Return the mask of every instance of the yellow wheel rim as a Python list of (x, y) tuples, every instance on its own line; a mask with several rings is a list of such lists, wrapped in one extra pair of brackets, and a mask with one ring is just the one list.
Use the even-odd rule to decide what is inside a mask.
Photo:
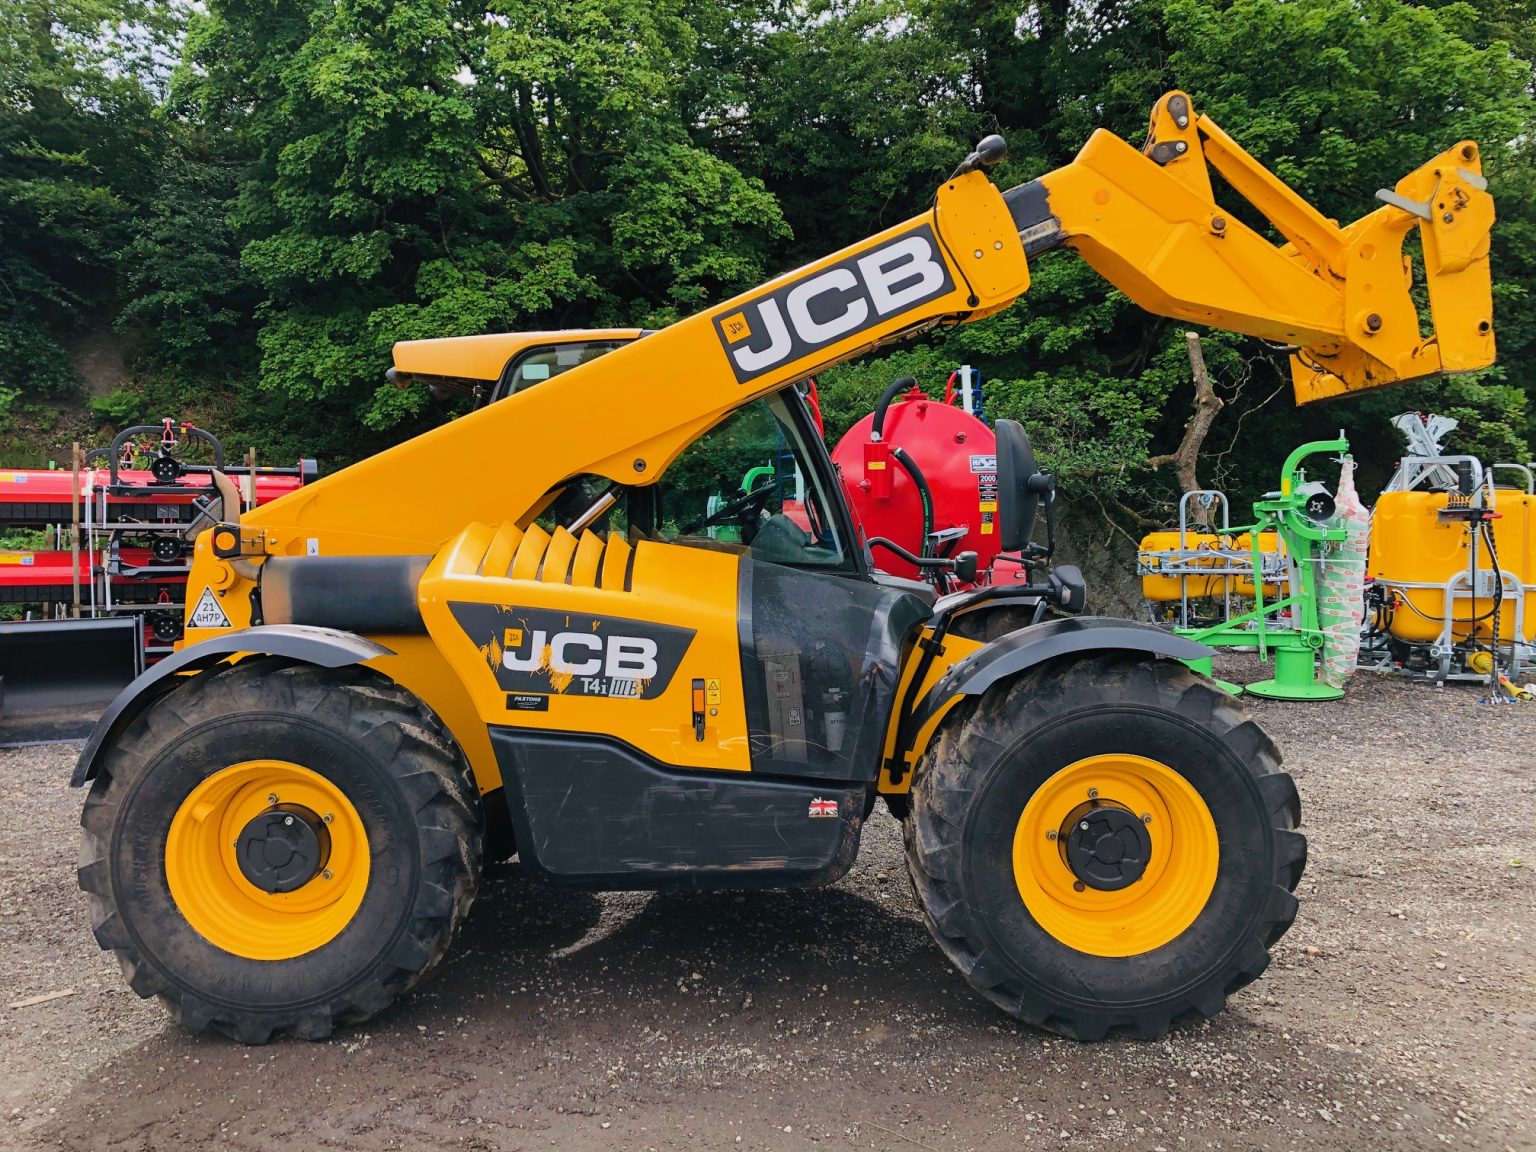
[[(1034, 920), (1057, 941), (1080, 952), (1111, 958), (1143, 954), (1168, 943), (1190, 927), (1205, 907), (1216, 881), (1220, 850), (1214, 820), (1200, 795), (1183, 777), (1161, 762), (1135, 755), (1115, 754), (1089, 757), (1065, 767), (1046, 780), (1027, 803), (1016, 826), (1012, 857), (1015, 881), (1022, 900)], [(1068, 862), (1065, 839), (1084, 811), (1108, 806), (1129, 812), (1144, 825), (1150, 844), (1144, 873), (1126, 887), (1109, 892), (1083, 883)]]
[[(189, 794), (172, 819), (165, 855), (167, 885), (178, 909), (197, 933), (214, 946), (241, 957), (272, 961), (293, 958), (321, 947), (339, 935), (359, 909), (368, 883), (370, 864), (366, 832), (355, 808), (338, 787), (321, 775), (286, 761), (252, 760), (227, 767), (206, 778)], [(329, 848), (322, 869), (291, 892), (267, 892), (248, 879), (241, 867), (237, 843), (250, 822), (279, 808), (322, 826)]]

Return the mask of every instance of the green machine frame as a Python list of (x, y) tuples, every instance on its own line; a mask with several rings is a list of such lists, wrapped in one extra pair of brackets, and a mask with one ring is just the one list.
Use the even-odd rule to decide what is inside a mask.
[[(1209, 627), (1175, 627), (1176, 633), (1210, 646), (1255, 649), (1262, 660), (1273, 659), (1273, 677), (1244, 687), (1222, 682), (1229, 691), (1285, 700), (1328, 700), (1343, 696), (1343, 691), (1320, 682), (1316, 674), (1317, 657), (1326, 639), (1319, 625), (1318, 576), (1326, 544), (1344, 542), (1347, 531), (1324, 524), (1334, 510), (1308, 506), (1313, 497), (1304, 491), (1306, 480), (1301, 464), (1307, 457), (1325, 453), (1346, 454), (1349, 442), (1342, 437), (1302, 444), (1288, 456), (1282, 468), (1280, 489), (1252, 505), (1257, 519), (1253, 525), (1223, 530), (1223, 535), (1249, 536), (1254, 592), (1254, 609)], [(1286, 555), (1289, 578), (1286, 592), (1272, 602), (1266, 602), (1262, 546), (1263, 535), (1275, 532)], [(1212, 675), (1212, 659), (1190, 662), (1197, 671)], [(1279, 623), (1280, 614), (1290, 612), (1290, 623)]]

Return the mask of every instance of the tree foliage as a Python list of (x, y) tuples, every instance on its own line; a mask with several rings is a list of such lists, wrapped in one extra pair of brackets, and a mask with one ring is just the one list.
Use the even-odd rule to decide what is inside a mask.
[(35, 395), (55, 395), (70, 389), (74, 376), (60, 339), (123, 300), (119, 259), (133, 230), (135, 214), (149, 199), (164, 139), (156, 114), (156, 88), (166, 65), (164, 50), (175, 31), (177, 16), (173, 7), (134, 0), (10, 0), (0, 8), (0, 385)]
[[(1384, 469), (1399, 451), (1385, 416), (1414, 406), (1446, 411), (1464, 421), (1459, 448), (1527, 459), (1536, 422), (1536, 165), (1536, 13), (1514, 0), (720, 0), (208, 0), (196, 9), (168, 0), (11, 0), (0, 24), (0, 385), (34, 402), (73, 387), (66, 347), (80, 327), (108, 320), (142, 337), (138, 370), (146, 406), (194, 392), (266, 452), (306, 451), (340, 463), (445, 417), (425, 393), (380, 386), (394, 340), (500, 330), (665, 323), (918, 212), (977, 136), (1003, 131), (1012, 153), (995, 178), (1012, 185), (1065, 163), (1098, 126), (1139, 142), (1154, 98), (1179, 86), (1258, 158), (1328, 212), (1350, 219), (1374, 208), (1373, 194), (1460, 138), (1478, 139), (1501, 216), (1493, 239), (1501, 365), (1484, 373), (1298, 411), (1289, 402), (1283, 356), (1231, 334), (1207, 334), (1205, 355), (1225, 403), (1210, 433), (1208, 476), (1247, 495), (1271, 485), (1277, 462), (1295, 441), (1346, 426), (1364, 462)], [(824, 375), (822, 394), (833, 432), (859, 416), (891, 377), (910, 372), (935, 389), (960, 361), (982, 370), (990, 415), (1025, 419), (1051, 467), (1113, 506), (1150, 509), (1169, 489), (1144, 463), (1178, 442), (1192, 392), (1180, 329), (1141, 312), (1067, 252), (1037, 260), (1030, 295), (1008, 313)]]
[(771, 241), (788, 233), (778, 206), (764, 187), (691, 141), (680, 112), (681, 79), (691, 71), (697, 43), (678, 2), (500, 2), (487, 7), (439, 0), (322, 0), (278, 6), (231, 0), (194, 22), (183, 89), (209, 121), (241, 139), (251, 159), (230, 218), (243, 243), (240, 262), (265, 293), (259, 306), (260, 384), (307, 403), (354, 403), (364, 423), (380, 430), (422, 414), (427, 395), (378, 387), (394, 340), (535, 327), (664, 322), (765, 276)]

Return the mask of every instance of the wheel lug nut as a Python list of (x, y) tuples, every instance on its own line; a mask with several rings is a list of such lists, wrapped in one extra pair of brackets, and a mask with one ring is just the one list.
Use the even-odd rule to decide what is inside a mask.
[(1090, 788), (1087, 794), (1090, 799), (1098, 799), (1100, 794), (1098, 789), (1094, 788)]
[(1089, 829), (1089, 824), (1086, 820), (1081, 822), (1079, 826), (1081, 830), (1086, 831)]
[(285, 826), (290, 826), (294, 823), (294, 819), (291, 815), (285, 817), (283, 822)]
[(323, 879), (328, 880), (332, 879), (333, 874), (331, 870), (327, 868), (328, 869), (323, 870), (321, 875)]
[(325, 813), (322, 817), (322, 822), (329, 825), (333, 820), (333, 814), (329, 813)]
[(276, 793), (270, 793), (267, 797), (267, 804), (276, 804), (278, 801), (278, 797)]
[(1054, 841), (1058, 838), (1058, 834), (1056, 830), (1047, 830), (1046, 835), (1047, 841)]
[(1083, 892), (1086, 886), (1083, 881), (1079, 880), (1074, 882), (1073, 887), (1074, 891), (1079, 892)]
[(1143, 824), (1150, 824), (1152, 821), (1152, 817), (1150, 813), (1143, 813), (1140, 817)]

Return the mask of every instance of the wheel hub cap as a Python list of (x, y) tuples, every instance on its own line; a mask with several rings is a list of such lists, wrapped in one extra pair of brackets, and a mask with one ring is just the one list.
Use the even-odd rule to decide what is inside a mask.
[(1061, 945), (1095, 956), (1122, 957), (1146, 954), (1172, 941), (1194, 924), (1214, 890), (1221, 853), (1215, 821), (1199, 790), (1170, 764), (1133, 753), (1104, 753), (1071, 762), (1043, 781), (1026, 801), (1014, 832), (1011, 859), (1014, 882), (1031, 919)]
[(358, 913), (370, 884), (371, 858), (368, 834), (356, 807), (336, 782), (302, 765), (273, 758), (242, 761), (210, 774), (191, 790), (173, 816), (165, 846), (165, 880), (178, 910), (198, 936), (226, 952), (252, 960), (282, 961), (316, 950), (338, 937)]
[(1142, 879), (1151, 858), (1151, 838), (1141, 819), (1119, 806), (1092, 807), (1074, 819), (1060, 837), (1068, 865), (1076, 877), (1087, 886), (1102, 891), (1118, 891)]
[(330, 838), (324, 823), (312, 812), (297, 805), (279, 805), (252, 818), (241, 831), (236, 847), (240, 871), (252, 885), (268, 893), (288, 893), (301, 888), (321, 872), (329, 858)]

